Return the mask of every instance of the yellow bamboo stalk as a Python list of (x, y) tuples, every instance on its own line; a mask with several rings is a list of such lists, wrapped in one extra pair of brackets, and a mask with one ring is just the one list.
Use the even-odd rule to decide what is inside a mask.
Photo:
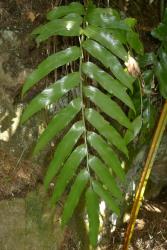
[(133, 233), (136, 220), (143, 198), (148, 179), (150, 175), (151, 171), (155, 158), (159, 146), (167, 123), (167, 100), (166, 100), (163, 107), (159, 120), (158, 124), (155, 131), (151, 145), (149, 151), (145, 165), (142, 174), (135, 197), (132, 209), (129, 223), (126, 232), (125, 239), (123, 247), (123, 250), (128, 250), (131, 238)]

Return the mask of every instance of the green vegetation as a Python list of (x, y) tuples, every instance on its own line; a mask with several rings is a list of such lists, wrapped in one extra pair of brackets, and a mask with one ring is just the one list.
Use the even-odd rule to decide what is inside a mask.
[[(48, 191), (51, 182), (55, 183), (51, 199), (53, 205), (59, 201), (70, 183), (71, 187), (64, 206), (62, 221), (63, 226), (68, 223), (81, 199), (85, 200), (84, 204), (88, 215), (90, 243), (94, 248), (97, 244), (99, 228), (99, 204), (103, 199), (109, 209), (119, 216), (121, 212), (121, 205), (125, 198), (121, 188), (126, 181), (126, 172), (122, 167), (122, 160), (126, 161), (129, 156), (128, 144), (137, 136), (142, 126), (147, 126), (150, 122), (145, 115), (145, 111), (151, 104), (143, 106), (146, 99), (143, 95), (150, 95), (149, 88), (151, 80), (155, 74), (159, 82), (161, 94), (165, 99), (167, 95), (166, 78), (167, 70), (166, 29), (164, 28), (167, 23), (167, 13), (161, 24), (151, 33), (157, 38), (163, 42), (156, 56), (154, 53), (144, 54), (143, 46), (135, 29), (136, 20), (132, 18), (122, 18), (118, 12), (110, 8), (97, 8), (92, 3), (84, 5), (74, 2), (66, 6), (57, 7), (48, 13), (46, 24), (37, 27), (32, 33), (36, 38), (38, 45), (54, 36), (62, 36), (68, 38), (70, 42), (73, 37), (73, 45), (63, 49), (47, 57), (29, 76), (24, 85), (22, 93), (24, 95), (36, 84), (56, 69), (66, 66), (68, 70), (66, 75), (61, 75), (57, 81), (51, 84), (34, 98), (25, 109), (21, 122), (23, 123), (29, 119), (36, 113), (45, 108), (49, 109), (68, 93), (74, 89), (78, 91), (78, 96), (73, 98), (70, 102), (53, 116), (45, 130), (40, 136), (33, 153), (37, 154), (58, 135), (63, 132), (63, 137), (55, 149), (54, 156), (50, 163), (43, 183)], [(142, 77), (138, 64), (134, 57), (138, 57), (140, 66), (144, 73)], [(142, 90), (142, 79), (148, 83)]]

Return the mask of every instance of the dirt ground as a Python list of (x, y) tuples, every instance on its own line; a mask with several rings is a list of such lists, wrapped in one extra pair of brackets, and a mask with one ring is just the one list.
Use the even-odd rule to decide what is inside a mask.
[[(131, 244), (129, 250), (146, 250), (144, 249), (152, 250), (150, 249), (157, 250), (166, 250), (167, 248), (167, 190), (163, 190), (160, 194), (155, 200), (149, 201), (144, 201), (140, 210), (136, 224), (133, 237), (132, 236)], [(124, 238), (126, 227), (126, 226), (119, 229), (112, 235), (111, 236), (111, 242), (107, 247), (101, 248), (107, 250), (111, 249), (116, 250), (122, 249), (122, 246)]]
[[(167, 231), (167, 190), (163, 190), (159, 196), (155, 200), (149, 201), (144, 201), (139, 213), (136, 223), (134, 232), (129, 249), (130, 250), (167, 250), (167, 235), (166, 237)], [(118, 228), (112, 234), (109, 229), (108, 232), (105, 232), (99, 244), (98, 250), (122, 250), (123, 245), (124, 241), (124, 237), (127, 226), (127, 224), (125, 224)], [(77, 243), (76, 238), (70, 228), (67, 228), (65, 235), (65, 240), (62, 244), (61, 249), (70, 250), (81, 250), (78, 246), (78, 241)]]
[[(9, 68), (7, 67), (14, 68), (12, 74), (16, 74), (18, 70), (10, 65), (14, 65), (18, 56), (25, 67), (34, 68), (46, 52), (46, 47), (40, 48), (40, 53), (35, 44), (29, 37), (29, 33), (39, 24), (44, 20), (44, 14), (53, 6), (58, 4), (63, 1), (55, 0), (57, 1), (51, 0), (48, 1), (44, 0), (2, 0), (0, 3), (0, 29), (16, 30), (20, 37), (21, 43), (19, 51), (19, 55), (14, 52), (16, 51), (11, 51), (11, 56), (9, 62), (3, 67)], [(136, 250), (137, 249), (142, 250), (146, 249), (163, 250), (167, 250), (167, 190), (163, 190), (160, 195), (154, 201), (144, 201), (138, 217), (130, 249)], [(127, 13), (138, 18), (138, 29), (145, 44), (146, 50), (156, 47), (156, 43), (150, 37), (150, 32), (152, 28), (156, 26), (160, 19), (160, 17), (158, 1), (154, 1), (153, 5), (148, 5), (148, 1), (140, 1), (146, 4), (142, 5), (142, 15), (139, 9), (139, 1), (129, 1), (131, 2), (128, 7)], [(108, 235), (103, 238), (99, 249), (106, 250), (120, 250), (122, 247), (126, 226), (117, 229), (114, 233)], [(78, 249), (75, 238), (68, 227), (65, 236), (65, 240), (61, 249), (67, 250)], [(17, 94), (15, 93), (16, 99), (19, 90), (20, 91), (22, 86), (18, 86)], [(113, 4), (114, 7), (118, 7), (117, 4)]]

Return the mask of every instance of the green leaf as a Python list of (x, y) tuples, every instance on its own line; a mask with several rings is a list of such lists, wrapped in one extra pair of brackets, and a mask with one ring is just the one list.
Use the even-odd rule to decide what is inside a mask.
[(126, 144), (128, 144), (137, 136), (141, 129), (142, 125), (142, 117), (140, 115), (136, 118), (135, 119), (132, 123), (133, 129), (134, 130), (127, 130), (125, 134), (125, 137), (124, 137)]
[(62, 218), (62, 224), (63, 226), (68, 223), (68, 222), (72, 215), (79, 201), (80, 197), (88, 182), (89, 178), (89, 172), (88, 174), (87, 170), (81, 170), (81, 171), (78, 176), (77, 176), (75, 181), (72, 187), (69, 195), (68, 196), (67, 200), (65, 204), (63, 213)]
[(56, 53), (52, 55), (47, 58), (41, 63), (39, 64), (37, 69), (31, 73), (24, 84), (22, 92), (22, 94), (24, 94), (34, 85), (44, 77), (50, 73), (52, 71), (57, 68), (61, 66), (77, 59), (81, 56), (81, 51), (79, 47), (74, 46), (61, 51)]
[(52, 20), (58, 18), (60, 18), (71, 13), (75, 13), (81, 15), (85, 14), (84, 13), (84, 9), (83, 5), (77, 2), (73, 2), (68, 5), (57, 7), (56, 7), (47, 14), (47, 18), (48, 20)]
[(77, 98), (72, 101), (71, 101), (69, 105), (60, 111), (52, 119), (47, 127), (41, 135), (38, 140), (36, 146), (34, 150), (34, 154), (36, 154), (55, 136), (68, 125), (80, 110), (81, 108), (81, 99), (79, 98)]
[(64, 18), (60, 20), (63, 20), (74, 21), (80, 23), (81, 25), (83, 21), (83, 17), (76, 13), (71, 13), (67, 15), (63, 17)]
[(133, 110), (135, 111), (135, 109), (133, 103), (131, 99), (126, 92), (126, 88), (122, 86), (122, 84), (107, 73), (98, 67), (94, 64), (90, 62), (88, 62), (83, 64), (82, 65), (82, 70), (87, 76), (96, 81), (106, 90), (111, 94), (118, 98), (119, 99), (129, 107)]
[(142, 42), (140, 41), (139, 34), (133, 31), (129, 31), (128, 33), (127, 31), (127, 41), (131, 47), (132, 48), (136, 51), (135, 52), (141, 55), (143, 55), (144, 51), (144, 48)]
[(45, 184), (46, 189), (48, 189), (49, 185), (53, 178), (55, 176), (66, 159), (71, 152), (73, 148), (84, 131), (84, 126), (82, 121), (78, 121), (73, 125), (66, 135), (62, 138), (61, 142), (57, 145), (55, 153), (53, 158), (50, 164), (49, 165), (44, 181), (44, 186)]
[(161, 95), (166, 99), (167, 99), (167, 72), (165, 68), (162, 64), (163, 63), (158, 62), (156, 66), (155, 72), (159, 82), (159, 87)]
[(105, 113), (112, 118), (118, 122), (123, 126), (127, 128), (132, 129), (132, 125), (131, 123), (125, 114), (120, 107), (116, 102), (111, 100), (111, 98), (101, 92), (101, 91), (94, 87), (90, 86), (88, 87), (84, 87), (84, 91), (85, 95)]
[(89, 11), (89, 12), (87, 16), (86, 17), (87, 22), (88, 20), (88, 24), (95, 26), (98, 26), (102, 28), (107, 28), (125, 30), (129, 30), (129, 26), (122, 20), (120, 20), (119, 14), (115, 10), (107, 8), (96, 8)]
[[(155, 76), (154, 71), (153, 69), (147, 69), (149, 70), (145, 70), (142, 75), (143, 80), (145, 84), (143, 90), (144, 93), (150, 95), (152, 92), (152, 86), (154, 79)], [(144, 106), (146, 105), (144, 104), (143, 104)]]
[(87, 37), (92, 39), (98, 42), (105, 47), (114, 54), (124, 61), (127, 61), (128, 55), (127, 51), (125, 49), (121, 43), (120, 41), (113, 37), (110, 33), (105, 31), (104, 29), (96, 27), (90, 26), (88, 26), (83, 32)]
[(80, 34), (81, 29), (80, 26), (82, 22), (82, 18), (81, 20), (66, 20), (58, 19), (47, 23), (47, 24), (37, 27), (32, 33), (32, 35), (37, 35), (36, 42), (39, 43), (46, 40), (50, 37), (54, 35), (65, 36), (79, 36)]
[(125, 182), (125, 174), (123, 170), (120, 162), (117, 156), (113, 151), (111, 147), (102, 139), (102, 137), (97, 134), (93, 132), (88, 132), (88, 138), (87, 136), (88, 141), (93, 148), (95, 149), (106, 164), (107, 165), (111, 168), (120, 179), (123, 182)]
[(89, 158), (89, 165), (98, 177), (103, 184), (107, 189), (108, 190), (112, 193), (112, 195), (119, 199), (122, 199), (122, 193), (117, 184), (114, 178), (106, 167), (97, 157), (93, 156)]
[(93, 187), (93, 189), (102, 200), (104, 200), (108, 207), (119, 216), (120, 214), (120, 210), (118, 206), (114, 201), (111, 196), (111, 194), (102, 187), (97, 181), (93, 181), (92, 185)]
[(145, 68), (146, 66), (153, 65), (156, 61), (156, 59), (157, 61), (156, 56), (154, 52), (148, 52), (150, 53), (146, 53), (143, 55), (138, 57), (138, 60), (140, 67)]
[(96, 247), (98, 239), (99, 227), (100, 222), (99, 221), (99, 200), (97, 195), (93, 190), (91, 187), (89, 187), (86, 192), (86, 206), (88, 215), (89, 225), (89, 232), (90, 242), (93, 247)]
[(112, 34), (112, 35), (115, 39), (120, 41), (121, 43), (126, 44), (127, 44), (127, 39), (126, 35), (127, 31), (123, 30), (118, 30), (120, 29), (116, 30), (118, 29), (106, 29), (106, 32), (108, 32)]
[(166, 41), (167, 37), (167, 24), (161, 23), (160, 23), (157, 28), (153, 29), (152, 33), (151, 31), (152, 36), (160, 40), (161, 41)]
[(100, 15), (104, 16), (106, 16), (104, 15), (109, 16), (113, 18), (112, 20), (120, 20), (120, 15), (118, 11), (114, 9), (110, 8), (96, 8), (96, 5), (92, 5), (90, 2), (88, 8), (86, 15), (86, 19), (87, 21), (90, 20), (88, 21), (93, 22), (93, 20), (91, 20), (91, 15), (95, 18), (97, 17), (95, 16), (100, 16)]
[(132, 17), (128, 18), (125, 18), (124, 21), (130, 28), (134, 28), (137, 23), (137, 20), (134, 18), (130, 18)]
[(86, 150), (85, 145), (80, 145), (72, 152), (70, 156), (65, 163), (58, 177), (57, 178), (51, 201), (53, 204), (57, 202), (60, 198), (64, 191), (67, 185), (72, 178), (79, 165), (83, 159), (86, 155), (87, 151)]
[(165, 50), (163, 49), (161, 49), (159, 55), (161, 64), (162, 64), (165, 70), (167, 70), (167, 54)]
[(100, 134), (104, 136), (107, 140), (109, 142), (115, 146), (127, 156), (128, 155), (128, 151), (125, 142), (121, 136), (114, 127), (113, 127), (96, 111), (92, 109), (86, 109), (85, 112), (86, 119), (97, 129)]
[(51, 85), (35, 97), (26, 108), (21, 118), (21, 123), (23, 123), (27, 120), (34, 114), (43, 108), (50, 104), (57, 102), (59, 98), (60, 98), (70, 90), (78, 85), (79, 85), (80, 79), (80, 74), (76, 72), (74, 73), (72, 73), (62, 78), (53, 84)]
[(163, 23), (161, 23), (154, 29), (153, 30), (151, 33), (152, 35), (153, 36), (161, 41), (165, 41), (166, 44), (167, 34), (167, 7), (165, 10), (164, 16), (162, 22)]
[(167, 8), (165, 8), (164, 13), (163, 19), (163, 23), (167, 24)]
[(160, 61), (154, 66), (156, 66), (155, 69), (155, 73), (158, 79), (159, 83), (159, 87), (161, 95), (166, 99), (167, 99), (167, 54), (163, 48), (161, 48), (161, 50), (159, 52)]

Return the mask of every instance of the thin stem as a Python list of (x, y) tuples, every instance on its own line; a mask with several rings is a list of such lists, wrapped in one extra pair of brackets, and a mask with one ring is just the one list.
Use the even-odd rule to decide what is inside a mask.
[[(79, 68), (80, 78), (80, 95), (82, 103), (81, 111), (82, 113), (82, 119), (84, 127), (84, 141), (86, 149), (86, 166), (87, 170), (89, 173), (90, 176), (90, 171), (88, 162), (89, 160), (89, 152), (88, 148), (87, 135), (87, 131), (85, 117), (85, 107), (84, 102), (83, 87), (82, 70), (83, 69), (81, 69), (84, 57), (83, 52), (82, 50), (82, 56), (80, 58), (80, 64)], [(80, 39), (80, 46), (84, 38), (83, 35)]]
[(143, 118), (143, 98), (142, 95), (143, 97), (142, 88), (142, 83), (143, 79), (142, 81), (141, 76), (138, 80), (140, 92), (140, 108), (141, 118)]
[(87, 7), (88, 7), (89, 4), (92, 3), (92, 0), (84, 0), (84, 6)]

